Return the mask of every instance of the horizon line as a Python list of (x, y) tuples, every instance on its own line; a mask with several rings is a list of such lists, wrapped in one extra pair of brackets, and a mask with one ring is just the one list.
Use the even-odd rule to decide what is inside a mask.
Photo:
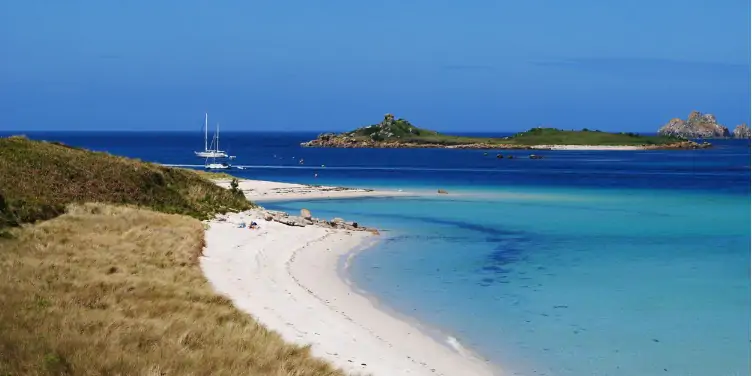
[[(187, 134), (194, 134), (194, 131), (178, 130), (153, 130), (155, 129), (141, 130), (112, 129), (108, 130), (90, 130), (60, 129), (56, 130), (50, 129), (18, 130), (6, 130), (0, 129), (0, 133), (3, 137), (10, 136), (20, 136), (26, 133), (124, 133), (164, 133)], [(343, 133), (350, 132), (350, 130), (339, 131), (327, 130), (277, 130), (273, 131), (263, 130), (226, 130), (222, 133), (247, 133), (270, 134), (310, 133)], [(526, 131), (536, 127), (512, 131), (485, 131), (477, 130), (463, 131), (441, 130), (437, 132), (452, 134), (513, 134)], [(587, 128), (590, 131), (600, 131), (606, 133), (614, 133), (631, 132), (641, 134), (649, 134), (658, 133), (658, 130), (653, 131), (607, 130), (593, 129)], [(556, 127), (543, 127), (558, 129), (566, 131), (581, 131), (586, 128), (576, 129), (572, 128)]]

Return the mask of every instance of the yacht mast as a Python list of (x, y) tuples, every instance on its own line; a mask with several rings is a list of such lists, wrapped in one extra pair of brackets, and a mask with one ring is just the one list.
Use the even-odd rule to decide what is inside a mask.
[(217, 123), (216, 134), (216, 149), (218, 153), (220, 151), (219, 142), (219, 123)]
[(208, 145), (207, 141), (208, 133), (208, 113), (205, 113), (205, 128), (204, 126), (205, 132), (205, 138), (204, 136), (205, 144), (205, 151), (208, 150)]

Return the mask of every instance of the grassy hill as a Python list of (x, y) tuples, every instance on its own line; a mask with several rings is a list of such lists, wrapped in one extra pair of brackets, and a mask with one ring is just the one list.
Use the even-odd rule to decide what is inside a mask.
[(669, 144), (684, 141), (682, 138), (666, 136), (651, 136), (641, 135), (634, 133), (614, 133), (595, 131), (584, 129), (579, 131), (563, 130), (552, 128), (534, 128), (525, 132), (519, 133), (507, 139), (502, 139), (501, 142), (505, 143), (521, 145), (631, 145), (654, 145)]
[(648, 136), (631, 133), (611, 133), (584, 129), (579, 131), (550, 128), (534, 128), (509, 137), (498, 138), (472, 137), (449, 135), (416, 127), (406, 120), (402, 119), (394, 119), (393, 115), (387, 114), (382, 122), (340, 134), (322, 134), (318, 139), (305, 144), (305, 146), (344, 146), (355, 143), (365, 143), (370, 144), (387, 143), (423, 145), (451, 146), (481, 144), (491, 146), (507, 147), (541, 145), (593, 145), (604, 146), (621, 145), (626, 146), (649, 145), (664, 145), (678, 143), (686, 140), (677, 137), (663, 136)]
[(61, 145), (13, 137), (0, 140), (0, 210), (6, 235), (0, 241), (0, 375), (196, 375), (343, 376), (342, 372), (311, 356), (309, 347), (286, 344), (279, 335), (258, 324), (252, 317), (237, 310), (229, 300), (215, 293), (197, 264), (204, 246), (204, 226), (197, 218), (206, 218), (220, 211), (247, 209), (252, 205), (239, 193), (220, 188), (194, 171), (166, 167)]
[(184, 214), (201, 219), (207, 218), (220, 211), (249, 209), (251, 205), (243, 196), (221, 188), (192, 171), (161, 166), (99, 152), (93, 152), (56, 143), (34, 141), (21, 137), (0, 138), (0, 228), (52, 218), (63, 213), (69, 203), (97, 202), (143, 206), (166, 213)]
[(417, 138), (439, 136), (438, 132), (419, 128), (412, 125), (409, 121), (400, 118), (395, 120), (393, 115), (387, 113), (384, 119), (381, 123), (359, 128), (353, 131), (344, 133), (344, 135), (359, 138), (368, 138), (378, 141)]

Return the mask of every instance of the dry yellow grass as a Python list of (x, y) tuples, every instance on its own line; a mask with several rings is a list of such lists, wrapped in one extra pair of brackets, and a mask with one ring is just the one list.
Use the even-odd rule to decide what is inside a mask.
[(67, 214), (36, 225), (13, 229), (14, 238), (0, 241), (0, 375), (343, 375), (326, 363), (310, 356), (308, 348), (285, 344), (278, 335), (260, 326), (249, 316), (235, 309), (229, 300), (215, 294), (202, 275), (197, 260), (203, 246), (203, 229), (200, 221), (184, 216), (158, 213), (142, 209), (109, 206), (100, 204), (71, 206)]

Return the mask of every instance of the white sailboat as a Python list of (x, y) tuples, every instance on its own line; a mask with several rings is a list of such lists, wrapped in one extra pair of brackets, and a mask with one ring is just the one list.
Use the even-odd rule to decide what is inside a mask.
[[(222, 158), (229, 157), (227, 153), (219, 149), (219, 124), (218, 124), (213, 138), (211, 144), (208, 143), (208, 112), (205, 115), (204, 135), (205, 147), (204, 151), (196, 151), (194, 152), (197, 157), (206, 158)], [(211, 146), (214, 149), (210, 149)]]

